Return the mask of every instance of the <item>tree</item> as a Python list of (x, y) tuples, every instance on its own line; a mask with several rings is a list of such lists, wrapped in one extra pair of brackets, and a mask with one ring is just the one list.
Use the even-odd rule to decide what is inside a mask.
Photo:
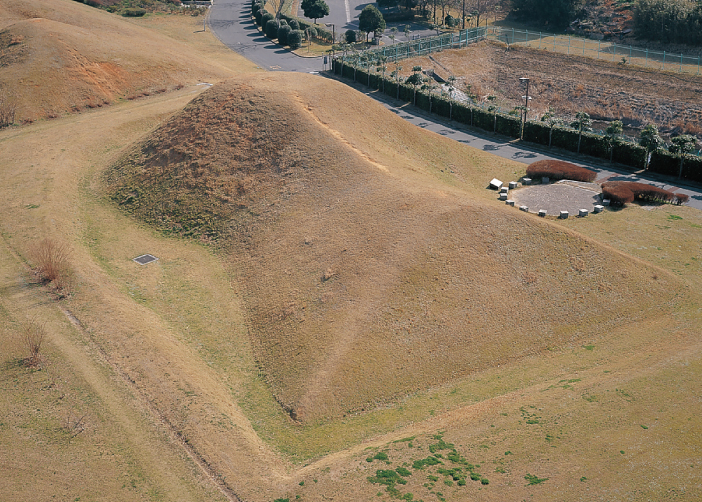
[(579, 9), (583, 6), (584, 0), (512, 0), (512, 13), (518, 18), (529, 21), (537, 22), (557, 28), (565, 27), (576, 15)]
[(280, 18), (280, 15), (284, 6), (285, 2), (285, 0), (267, 0), (267, 2), (272, 8), (273, 13), (276, 20)]
[(322, 18), (329, 15), (329, 8), (324, 0), (303, 0), (301, 4), (302, 9), (305, 17), (313, 19), (315, 24), (317, 24), (317, 19)]
[(406, 83), (408, 83), (412, 85), (414, 89), (413, 99), (413, 103), (416, 107), (416, 95), (417, 87), (425, 81), (422, 75), (422, 66), (413, 66), (413, 74), (406, 79)]
[(346, 43), (351, 44), (356, 42), (357, 41), (356, 32), (357, 31), (353, 30), (350, 29), (346, 31), (344, 35)]
[(396, 69), (390, 75), (396, 79), (396, 89), (397, 93), (396, 97), (399, 101), (399, 94), (401, 78), (400, 73), (402, 69), (402, 65), (396, 65)]
[(679, 156), (680, 160), (680, 164), (679, 177), (682, 177), (684, 157), (685, 155), (690, 153), (694, 150), (696, 143), (696, 138), (690, 135), (678, 135), (678, 136), (671, 138), (672, 144), (668, 148), (671, 153)]
[(390, 30), (390, 34), (389, 36), (392, 41), (393, 45), (394, 45), (395, 38), (398, 31), (397, 27), (392, 27)]
[(639, 145), (643, 146), (646, 150), (645, 169), (648, 169), (651, 153), (662, 148), (665, 143), (659, 134), (657, 126), (654, 124), (647, 124), (641, 132), (639, 138)]
[(580, 151), (582, 132), (592, 131), (591, 127), (592, 123), (589, 115), (585, 112), (577, 112), (575, 119), (570, 125), (571, 128), (577, 129), (579, 133), (578, 138), (578, 144), (577, 153), (581, 152)]
[(449, 120), (452, 120), (452, 113), (453, 97), (453, 93), (455, 90), (456, 77), (454, 75), (450, 75), (448, 79), (449, 85), (448, 90), (450, 107)]
[(616, 120), (611, 122), (606, 129), (604, 139), (610, 151), (610, 164), (613, 160), (613, 155), (614, 147), (621, 142), (621, 136), (623, 132), (623, 124), (620, 120)]
[(468, 6), (469, 6), (471, 13), (476, 20), (476, 26), (480, 26), (481, 18), (483, 15), (486, 19), (489, 12), (493, 12), (498, 2), (497, 0), (469, 0)]
[(541, 117), (541, 121), (546, 123), (549, 127), (549, 148), (551, 147), (552, 141), (552, 132), (554, 127), (561, 124), (562, 120), (557, 117), (553, 108), (550, 107), (547, 113)]
[(410, 40), (409, 36), (411, 32), (410, 25), (408, 24), (409, 25), (405, 25), (404, 30), (403, 30), (407, 40), (408, 41)]
[(369, 34), (378, 30), (385, 30), (386, 26), (385, 20), (379, 10), (374, 5), (370, 4), (364, 7), (359, 16), (359, 29), (366, 34), (366, 41), (368, 41)]

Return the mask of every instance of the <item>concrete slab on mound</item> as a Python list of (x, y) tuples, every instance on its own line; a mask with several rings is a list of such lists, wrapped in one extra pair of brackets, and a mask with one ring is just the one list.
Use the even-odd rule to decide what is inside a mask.
[(515, 202), (515, 204), (527, 206), (534, 212), (541, 210), (546, 210), (547, 214), (558, 215), (565, 210), (570, 214), (579, 214), (579, 210), (586, 209), (592, 212), (595, 206), (601, 203), (601, 189), (599, 185), (592, 183), (585, 183), (565, 180), (554, 184), (529, 186), (513, 191), (511, 197)]

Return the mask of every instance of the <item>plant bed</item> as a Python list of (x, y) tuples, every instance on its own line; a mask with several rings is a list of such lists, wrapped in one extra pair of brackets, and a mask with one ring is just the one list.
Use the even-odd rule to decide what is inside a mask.
[(541, 160), (533, 163), (528, 166), (526, 172), (526, 176), (530, 178), (548, 177), (553, 180), (567, 179), (586, 182), (593, 182), (597, 176), (596, 172), (576, 165), (568, 162), (556, 160)]
[(610, 200), (610, 204), (614, 206), (621, 206), (636, 200), (648, 202), (669, 203), (680, 205), (688, 201), (690, 196), (683, 194), (678, 194), (649, 184), (636, 182), (615, 181), (602, 184), (602, 190), (603, 198)]

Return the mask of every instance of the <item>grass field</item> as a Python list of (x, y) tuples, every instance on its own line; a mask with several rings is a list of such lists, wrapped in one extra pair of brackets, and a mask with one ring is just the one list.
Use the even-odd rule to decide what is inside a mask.
[[(365, 97), (335, 82), (309, 75), (237, 74), (254, 68), (210, 39), (191, 40), (197, 19), (156, 15), (134, 22), (153, 37), (191, 45), (211, 68), (234, 78), (209, 90), (195, 85), (0, 131), (1, 333), (0, 465), (10, 476), (0, 489), (1, 500), (279, 500), (389, 500), (393, 494), (427, 500), (523, 500), (698, 499), (702, 493), (698, 450), (701, 425), (694, 396), (700, 394), (700, 213), (687, 207), (630, 207), (588, 219), (544, 221), (496, 205), (485, 184), (490, 178), (517, 179), (524, 168), (412, 127)], [(68, 246), (74, 281), (70, 295), (61, 301), (29, 271), (36, 242), (47, 237)], [(21, 327), (29, 318), (47, 322), (41, 369), (24, 366)], [(68, 0), (52, 4), (90, 16), (97, 11)], [(160, 258), (144, 267), (131, 260), (147, 252)], [(403, 473), (379, 478), (378, 469)]]

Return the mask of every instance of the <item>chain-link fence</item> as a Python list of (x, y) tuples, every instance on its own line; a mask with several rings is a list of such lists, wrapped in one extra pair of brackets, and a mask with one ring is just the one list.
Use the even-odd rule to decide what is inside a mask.
[(700, 75), (702, 71), (702, 59), (698, 56), (692, 56), (664, 51), (660, 52), (607, 41), (594, 40), (571, 36), (508, 28), (490, 27), (488, 34), (489, 38), (503, 42), (508, 45), (517, 44), (537, 49), (600, 59), (627, 65), (633, 65), (661, 70)]
[(395, 44), (365, 51), (362, 53), (369, 59), (386, 58), (386, 61), (393, 63), (405, 59), (422, 56), (448, 49), (455, 49), (464, 47), (470, 44), (486, 38), (487, 34), (487, 27), (479, 27), (466, 30), (462, 30), (457, 33), (451, 33), (438, 36), (424, 38)]

